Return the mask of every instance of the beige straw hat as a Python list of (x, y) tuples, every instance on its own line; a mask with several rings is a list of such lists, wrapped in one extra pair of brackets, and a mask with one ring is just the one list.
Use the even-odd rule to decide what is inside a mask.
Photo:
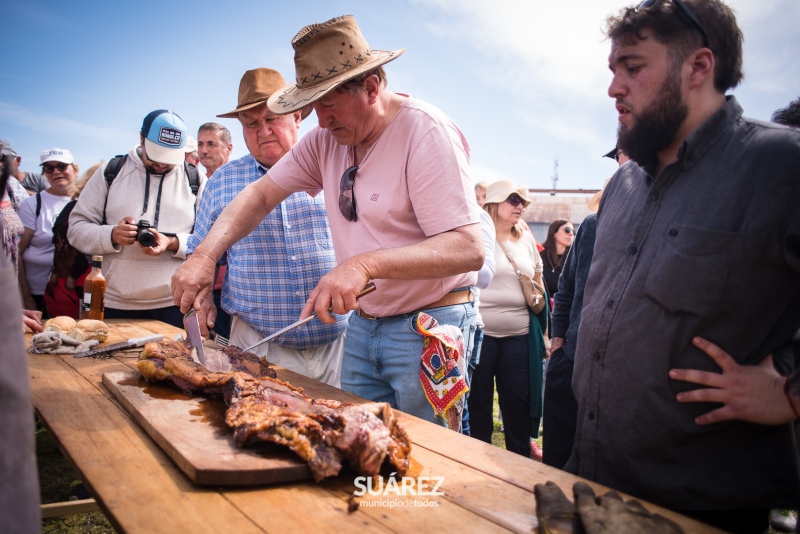
[(295, 53), (296, 81), (276, 92), (269, 98), (268, 106), (273, 113), (284, 114), (292, 112), (309, 105), (321, 98), (327, 93), (347, 81), (397, 58), (403, 53), (405, 49), (390, 51), (371, 49), (361, 33), (357, 23), (351, 15), (344, 15), (319, 24), (313, 24), (305, 27), (291, 40)]
[[(267, 68), (258, 68), (245, 72), (240, 81), (237, 107), (232, 111), (216, 116), (223, 118), (238, 118), (240, 112), (250, 109), (266, 102), (269, 97), (281, 89), (286, 85), (285, 79), (278, 71)], [(302, 118), (304, 119), (311, 113), (311, 107), (302, 110)]]

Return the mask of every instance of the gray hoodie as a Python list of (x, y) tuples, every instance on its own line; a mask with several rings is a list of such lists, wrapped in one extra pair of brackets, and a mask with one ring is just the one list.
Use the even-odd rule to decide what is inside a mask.
[[(187, 240), (193, 228), (196, 212), (206, 180), (205, 176), (200, 172), (200, 187), (196, 197), (192, 192), (183, 165), (176, 166), (163, 177), (158, 223), (158, 231), (175, 234), (180, 243), (178, 252), (167, 251), (158, 256), (146, 256), (138, 243), (128, 246), (113, 245), (111, 238), (113, 228), (124, 218), (130, 216), (136, 221), (144, 219), (154, 224), (161, 175), (151, 174), (148, 196), (145, 203), (146, 170), (135, 146), (109, 189), (106, 184), (104, 173), (106, 165), (101, 166), (88, 180), (70, 217), (68, 239), (75, 248), (87, 254), (103, 256), (102, 271), (107, 280), (106, 307), (133, 310), (155, 309), (172, 306), (171, 277), (185, 257)], [(104, 203), (108, 197), (105, 210), (107, 224), (102, 224)]]

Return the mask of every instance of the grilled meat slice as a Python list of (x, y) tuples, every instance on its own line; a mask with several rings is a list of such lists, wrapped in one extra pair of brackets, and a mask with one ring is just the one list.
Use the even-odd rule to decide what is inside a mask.
[(255, 391), (248, 391), (237, 397), (233, 398), (226, 413), (226, 423), (234, 430), (234, 439), (239, 446), (246, 446), (261, 442), (269, 442), (287, 446), (307, 463), (316, 481), (338, 474), (341, 468), (341, 455), (332, 445), (345, 424), (335, 411), (323, 405), (318, 405), (313, 410), (310, 403), (304, 404), (284, 393), (272, 390), (263, 384), (272, 381), (262, 380), (262, 387)]
[[(258, 379), (245, 372), (212, 372), (193, 360), (189, 349), (182, 343), (166, 340), (158, 342), (151, 342), (146, 345), (137, 363), (137, 367), (145, 378), (150, 382), (164, 381), (171, 382), (184, 392), (225, 396), (227, 400), (238, 392), (258, 388)], [(267, 369), (275, 377), (274, 369)], [(256, 360), (258, 356), (252, 355)]]

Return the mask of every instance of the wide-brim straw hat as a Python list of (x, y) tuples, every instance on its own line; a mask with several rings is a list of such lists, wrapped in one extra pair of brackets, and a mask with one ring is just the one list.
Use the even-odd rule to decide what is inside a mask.
[(589, 200), (587, 204), (590, 211), (594, 212), (598, 211), (603, 192), (605, 188), (608, 184), (611, 178), (607, 178), (605, 182), (603, 188), (592, 196)]
[[(259, 68), (246, 71), (240, 81), (237, 107), (232, 111), (216, 116), (222, 118), (238, 118), (240, 112), (250, 109), (265, 103), (275, 93), (280, 90), (286, 85), (286, 81), (278, 71), (267, 68)], [(311, 113), (311, 107), (302, 110), (302, 118), (304, 119)]]
[(295, 51), (296, 80), (271, 96), (268, 101), (268, 106), (274, 114), (286, 114), (310, 105), (338, 86), (360, 75), (395, 59), (404, 53), (405, 49), (391, 51), (371, 49), (361, 33), (357, 23), (351, 15), (344, 15), (325, 22), (304, 27), (292, 40), (292, 45)]
[(491, 183), (487, 188), (485, 203), (500, 203), (504, 201), (513, 194), (519, 195), (523, 200), (523, 204), (526, 208), (530, 203), (527, 188), (521, 186), (509, 180), (502, 180)]

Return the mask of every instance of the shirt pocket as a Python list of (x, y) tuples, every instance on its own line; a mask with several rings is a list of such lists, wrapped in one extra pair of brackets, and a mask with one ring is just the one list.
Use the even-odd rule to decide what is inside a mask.
[(658, 303), (669, 313), (688, 313), (696, 315), (707, 315), (719, 309), (724, 295), (730, 272), (741, 238), (740, 234), (689, 226), (677, 223), (670, 223), (664, 231), (664, 235), (655, 253), (644, 284), (644, 294)]

